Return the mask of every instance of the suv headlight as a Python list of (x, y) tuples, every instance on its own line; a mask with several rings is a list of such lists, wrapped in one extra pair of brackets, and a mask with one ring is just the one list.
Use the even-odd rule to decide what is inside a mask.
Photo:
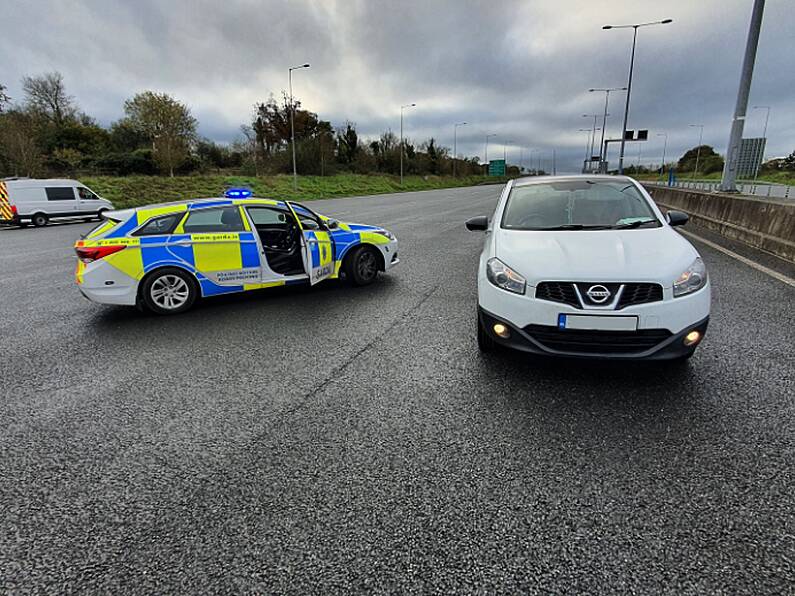
[(524, 294), (526, 287), (526, 279), (496, 258), (491, 258), (487, 263), (486, 272), (488, 280), (494, 285), (502, 289), (519, 294)]
[(699, 290), (704, 287), (707, 281), (707, 274), (706, 267), (700, 257), (695, 259), (693, 263), (673, 282), (673, 293), (674, 297), (684, 296)]

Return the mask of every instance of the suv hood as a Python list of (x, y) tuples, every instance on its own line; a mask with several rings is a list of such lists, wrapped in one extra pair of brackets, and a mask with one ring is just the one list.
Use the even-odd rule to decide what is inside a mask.
[(525, 231), (496, 229), (495, 256), (525, 277), (529, 285), (534, 286), (543, 281), (591, 281), (610, 282), (641, 281), (658, 282), (667, 288), (699, 255), (691, 244), (668, 225), (659, 228), (619, 230)]

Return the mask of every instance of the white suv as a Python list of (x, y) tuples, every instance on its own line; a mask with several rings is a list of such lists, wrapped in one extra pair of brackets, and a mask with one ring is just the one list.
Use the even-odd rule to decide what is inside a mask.
[(484, 352), (501, 345), (537, 354), (572, 357), (665, 360), (684, 360), (691, 357), (706, 332), (710, 311), (710, 287), (704, 263), (695, 248), (672, 228), (687, 222), (687, 214), (671, 210), (664, 216), (642, 186), (630, 178), (610, 176), (575, 176), (522, 179), (507, 183), (490, 223), (486, 216), (475, 217), (466, 223), (468, 230), (486, 230), (486, 241), (480, 260), (478, 278), (478, 345)]

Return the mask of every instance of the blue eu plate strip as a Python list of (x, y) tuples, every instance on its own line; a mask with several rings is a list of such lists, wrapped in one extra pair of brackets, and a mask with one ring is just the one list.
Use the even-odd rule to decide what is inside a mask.
[(558, 319), (558, 328), (563, 329), (567, 328), (566, 327), (566, 314), (559, 314)]

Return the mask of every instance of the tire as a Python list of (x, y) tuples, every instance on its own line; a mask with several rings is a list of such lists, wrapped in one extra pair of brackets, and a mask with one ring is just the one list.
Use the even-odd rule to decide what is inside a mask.
[(109, 210), (105, 209), (100, 209), (97, 214), (96, 219), (98, 221), (102, 221), (102, 220), (104, 217), (104, 213), (105, 213)]
[(182, 313), (191, 308), (199, 295), (199, 289), (195, 278), (187, 272), (181, 269), (173, 267), (168, 267), (157, 270), (149, 275), (144, 281), (141, 290), (141, 295), (144, 305), (152, 312), (159, 315), (170, 315)]
[(483, 326), (479, 316), (477, 318), (477, 341), (480, 352), (485, 353), (493, 352), (498, 346), (494, 339), (490, 336)]
[(46, 226), (48, 222), (48, 216), (42, 213), (37, 213), (32, 216), (31, 221), (32, 225), (36, 227), (41, 227)]
[(345, 265), (345, 272), (346, 278), (353, 286), (364, 286), (373, 283), (377, 277), (379, 269), (379, 256), (376, 249), (372, 247), (363, 245), (355, 248), (346, 260)]

